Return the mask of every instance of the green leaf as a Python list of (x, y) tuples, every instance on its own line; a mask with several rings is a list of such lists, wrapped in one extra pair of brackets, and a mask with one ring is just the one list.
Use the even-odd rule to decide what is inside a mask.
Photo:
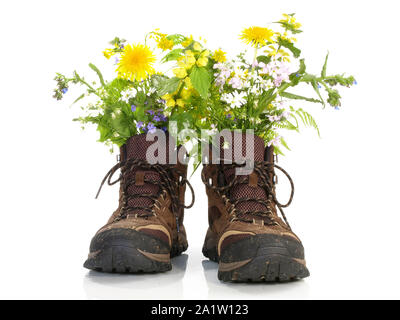
[(120, 114), (116, 115), (117, 116), (113, 119), (111, 119), (111, 123), (113, 128), (120, 136), (125, 137), (130, 137), (129, 122), (129, 121), (125, 115), (121, 112)]
[(292, 113), (293, 111), (292, 116), (295, 118), (297, 116), (302, 120), (303, 124), (307, 127), (311, 127), (317, 130), (318, 135), (320, 136), (320, 133), (319, 128), (314, 118), (307, 112), (300, 108), (296, 110), (292, 108), (291, 109)]
[(322, 102), (322, 103), (324, 107), (326, 106), (324, 100), (321, 95), (320, 91), (318, 87), (317, 81), (314, 78), (311, 82), (312, 85), (315, 91)]
[(187, 38), (183, 35), (179, 34), (172, 34), (165, 37), (169, 40), (172, 40), (174, 43), (174, 45), (177, 45), (184, 41)]
[(324, 77), (322, 78), (326, 77), (326, 72), (328, 59), (329, 53), (329, 51), (326, 56), (325, 60), (321, 73), (321, 77)]
[(261, 56), (257, 56), (257, 60), (258, 62), (262, 62), (266, 64), (267, 64), (271, 61), (271, 57), (270, 56), (260, 55)]
[(289, 78), (293, 86), (297, 85), (300, 81), (301, 80), (301, 76), (304, 75), (304, 74), (306, 70), (305, 60), (304, 59), (300, 59), (300, 65), (298, 70), (290, 75)]
[(280, 140), (281, 144), (288, 150), (290, 151), (291, 150), (287, 144), (283, 137), (281, 137)]
[(300, 55), (301, 54), (301, 50), (295, 47), (293, 43), (286, 39), (282, 39), (280, 36), (278, 39), (278, 43), (279, 45), (284, 47), (290, 50), (295, 58), (298, 58)]
[(137, 107), (134, 113), (135, 117), (137, 121), (146, 121), (146, 119), (145, 108), (142, 106), (137, 106)]
[(179, 49), (176, 49), (172, 50), (165, 55), (162, 59), (161, 61), (162, 63), (174, 60), (176, 60), (182, 55), (183, 49), (177, 48)]
[(90, 63), (89, 62), (89, 67), (93, 70), (95, 71), (99, 78), (100, 82), (104, 88), (105, 84), (104, 79), (100, 71), (94, 64)]
[(211, 84), (211, 78), (209, 73), (206, 68), (202, 67), (198, 67), (195, 65), (192, 70), (190, 74), (190, 78), (192, 83), (194, 87), (198, 92), (202, 98), (206, 98), (209, 89)]
[(320, 103), (322, 104), (324, 103), (320, 100), (312, 98), (308, 98), (303, 96), (298, 95), (287, 92), (281, 92), (280, 94), (281, 96), (289, 99), (298, 100), (304, 100), (310, 102), (316, 103)]
[(176, 91), (181, 80), (180, 78), (174, 77), (170, 79), (164, 79), (161, 81), (160, 82), (160, 86), (158, 91), (160, 95), (161, 96), (168, 93), (172, 93)]
[(75, 104), (76, 103), (85, 97), (85, 94), (82, 94), (75, 100), (74, 101), (71, 105)]

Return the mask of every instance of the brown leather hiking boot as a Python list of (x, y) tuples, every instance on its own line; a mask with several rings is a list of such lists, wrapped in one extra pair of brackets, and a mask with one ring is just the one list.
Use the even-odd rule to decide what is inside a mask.
[[(91, 242), (89, 255), (83, 267), (99, 271), (125, 273), (148, 272), (160, 272), (170, 270), (171, 266), (170, 258), (179, 255), (188, 248), (185, 230), (183, 225), (184, 209), (193, 206), (194, 196), (192, 188), (186, 178), (187, 166), (179, 162), (175, 164), (150, 164), (146, 160), (146, 152), (153, 141), (146, 141), (146, 134), (141, 134), (130, 138), (120, 150), (120, 161), (111, 169), (103, 180), (102, 186), (106, 180), (110, 186), (120, 181), (120, 191), (119, 206), (105, 225), (96, 234)], [(191, 206), (184, 207), (184, 196), (187, 183), (190, 187), (193, 196)], [(165, 151), (167, 163), (169, 163), (169, 148), (176, 149), (167, 143), (166, 150), (155, 151), (157, 156)], [(121, 170), (120, 177), (115, 181), (111, 182), (112, 175), (119, 169)]]
[[(234, 150), (245, 157), (246, 134), (240, 134), (233, 141), (229, 149), (220, 148), (220, 159), (232, 159), (231, 164), (224, 160), (219, 164), (209, 164), (204, 166), (202, 173), (202, 179), (205, 184), (209, 202), (209, 226), (203, 248), (203, 254), (210, 259), (219, 263), (218, 278), (223, 281), (252, 282), (268, 281), (288, 281), (309, 276), (304, 259), (304, 251), (301, 241), (292, 231), (281, 208), (289, 205), (293, 196), (293, 182), (285, 171), (274, 163), (273, 147), (265, 147), (263, 140), (259, 137), (251, 135), (250, 140), (254, 148), (254, 169), (252, 173), (245, 175), (236, 175), (236, 169), (242, 165), (235, 163), (236, 156)], [(275, 195), (275, 175), (274, 168), (281, 170), (289, 179), (292, 186), (292, 192), (289, 202), (283, 205), (278, 202)], [(278, 217), (277, 208), (281, 213), (283, 220)]]

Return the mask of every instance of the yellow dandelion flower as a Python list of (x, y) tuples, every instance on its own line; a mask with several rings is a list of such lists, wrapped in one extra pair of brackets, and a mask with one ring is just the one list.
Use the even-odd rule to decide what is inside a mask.
[(183, 47), (188, 47), (193, 41), (193, 36), (191, 35), (190, 37), (186, 37), (186, 39), (181, 43)]
[(250, 44), (255, 47), (264, 46), (268, 42), (272, 42), (273, 40), (274, 32), (271, 30), (267, 28), (257, 27), (250, 27), (243, 30), (241, 36), (240, 34), (240, 39), (242, 39), (246, 44)]
[(167, 37), (163, 36), (157, 40), (157, 47), (163, 50), (163, 51), (167, 50), (171, 50), (174, 45), (174, 42), (171, 40), (167, 39)]
[(126, 45), (121, 55), (121, 58), (119, 62), (117, 67), (118, 77), (135, 81), (135, 80), (140, 81), (146, 79), (150, 75), (154, 74), (155, 71), (152, 65), (156, 60), (156, 58), (150, 49), (146, 46), (141, 44), (135, 45)]
[(212, 57), (216, 62), (222, 63), (220, 62), (225, 62), (227, 60), (226, 57), (226, 52), (225, 52), (220, 49), (219, 49), (213, 52), (215, 53), (212, 55)]

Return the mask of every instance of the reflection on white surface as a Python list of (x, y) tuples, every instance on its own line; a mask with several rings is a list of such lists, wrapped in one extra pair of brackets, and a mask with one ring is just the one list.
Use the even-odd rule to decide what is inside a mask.
[(206, 280), (208, 287), (208, 299), (221, 299), (221, 297), (233, 299), (280, 299), (278, 298), (287, 299), (294, 298), (293, 293), (298, 299), (307, 298), (309, 289), (306, 281), (301, 280), (292, 282), (280, 283), (227, 283), (219, 281), (217, 277), (218, 268), (218, 264), (209, 260), (203, 260), (202, 263)]
[(84, 277), (83, 286), (88, 299), (143, 299), (147, 300), (158, 299), (257, 299), (288, 299), (295, 298), (306, 299), (310, 296), (307, 281), (298, 281), (286, 283), (227, 283), (219, 281), (217, 277), (218, 264), (200, 257), (200, 253), (190, 255), (184, 254), (172, 260), (172, 270), (164, 273), (146, 274), (114, 274), (91, 271), (87, 272)]
[(188, 257), (187, 253), (172, 259), (172, 270), (164, 273), (146, 274), (118, 274), (104, 273), (93, 271), (89, 271), (84, 278), (84, 289), (89, 299), (136, 299), (183, 299), (183, 287), (182, 280), (186, 270)]

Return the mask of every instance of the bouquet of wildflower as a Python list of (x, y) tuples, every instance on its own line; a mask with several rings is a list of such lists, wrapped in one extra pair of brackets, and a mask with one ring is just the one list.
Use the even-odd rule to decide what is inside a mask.
[[(122, 146), (132, 135), (154, 131), (155, 129), (170, 130), (181, 144), (195, 139), (186, 134), (178, 135), (183, 129), (188, 128), (195, 132), (198, 137), (201, 130), (205, 130), (209, 133), (224, 129), (235, 130), (253, 129), (255, 134), (263, 138), (267, 145), (274, 145), (275, 153), (282, 153), (280, 146), (288, 147), (284, 139), (279, 133), (279, 129), (298, 130), (300, 122), (319, 131), (317, 124), (312, 115), (302, 108), (295, 108), (291, 101), (300, 100), (339, 108), (341, 96), (335, 87), (339, 85), (349, 87), (356, 83), (354, 76), (334, 75), (327, 75), (327, 55), (320, 75), (307, 73), (305, 61), (301, 56), (301, 50), (296, 47), (296, 35), (302, 32), (293, 14), (284, 14), (282, 19), (276, 22), (278, 30), (262, 27), (250, 27), (243, 30), (240, 38), (255, 50), (250, 61), (246, 58), (247, 52), (241, 52), (235, 59), (227, 60), (226, 53), (219, 49), (212, 51), (206, 48), (203, 40), (179, 34), (165, 34), (157, 30), (147, 34), (143, 44), (128, 44), (126, 40), (117, 37), (109, 43), (113, 46), (102, 52), (107, 59), (114, 57), (116, 62), (115, 78), (107, 82), (94, 64), (88, 64), (99, 78), (99, 83), (89, 83), (75, 71), (71, 78), (60, 74), (56, 75), (57, 87), (54, 92), (54, 97), (60, 100), (67, 91), (71, 83), (86, 86), (86, 91), (74, 101), (77, 102), (89, 95), (96, 98), (81, 107), (84, 112), (82, 116), (75, 119), (85, 125), (89, 123), (95, 124), (100, 134), (100, 141), (110, 145)], [(316, 97), (306, 97), (292, 92), (292, 88), (303, 84), (310, 85), (315, 91)], [(201, 155), (196, 148), (192, 148), (191, 154), (195, 159), (195, 167), (200, 163)]]
[[(353, 76), (335, 75), (327, 75), (327, 55), (320, 75), (314, 75), (307, 72), (305, 60), (300, 58), (301, 52), (295, 45), (296, 41), (295, 35), (301, 32), (300, 25), (295, 19), (294, 14), (284, 14), (283, 19), (275, 23), (281, 28), (276, 31), (262, 27), (251, 27), (244, 30), (240, 36), (243, 41), (255, 49), (252, 61), (247, 61), (245, 52), (241, 53), (232, 61), (221, 60), (213, 66), (214, 72), (209, 98), (210, 124), (212, 128), (223, 129), (253, 129), (257, 135), (263, 138), (267, 145), (274, 145), (276, 153), (281, 153), (279, 145), (287, 146), (286, 141), (278, 134), (278, 129), (299, 130), (300, 120), (304, 125), (314, 127), (319, 133), (317, 124), (313, 117), (307, 112), (301, 108), (294, 108), (290, 102), (294, 100), (303, 100), (309, 102), (322, 104), (325, 108), (326, 104), (338, 109), (340, 105), (340, 94), (334, 87), (338, 85), (349, 87), (356, 83)], [(306, 97), (290, 92), (292, 88), (301, 84), (306, 84), (312, 86), (316, 93), (316, 97)], [(321, 92), (322, 87), (327, 93), (326, 99)]]

